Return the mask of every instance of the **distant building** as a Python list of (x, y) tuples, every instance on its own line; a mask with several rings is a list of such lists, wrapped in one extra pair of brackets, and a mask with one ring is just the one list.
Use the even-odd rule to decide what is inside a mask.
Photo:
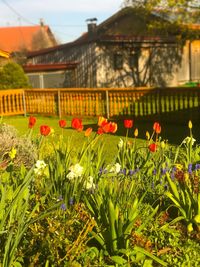
[[(173, 86), (193, 80), (200, 80), (200, 25), (183, 25), (175, 27), (171, 24), (168, 28), (148, 28), (151, 21), (156, 25), (157, 22), (167, 19), (153, 13), (148, 17), (144, 17), (142, 13), (138, 13), (132, 8), (128, 7), (121, 10), (100, 24), (96, 25), (96, 18), (88, 19), (88, 31), (79, 38), (73, 42), (60, 45), (54, 47), (31, 52), (27, 54), (27, 63), (25, 67), (36, 65), (39, 69), (40, 64), (55, 64), (75, 62), (76, 66), (74, 70), (75, 74), (71, 77), (75, 77), (76, 81), (70, 82), (70, 76), (68, 83), (69, 87), (86, 87), (90, 88), (111, 87), (119, 88), (124, 87), (153, 86)], [(186, 36), (195, 31), (195, 39), (192, 41)], [(65, 83), (61, 83), (59, 80), (54, 80), (54, 84), (59, 84), (60, 87), (66, 87)], [(43, 87), (47, 87), (43, 81)]]
[(58, 45), (58, 44), (49, 26), (45, 25), (41, 20), (40, 25), (32, 26), (21, 26), (11, 27), (13, 26), (5, 27), (0, 27), (0, 37), (1, 35), (0, 44), (0, 48), (10, 53), (17, 52), (30, 51), (43, 49)]

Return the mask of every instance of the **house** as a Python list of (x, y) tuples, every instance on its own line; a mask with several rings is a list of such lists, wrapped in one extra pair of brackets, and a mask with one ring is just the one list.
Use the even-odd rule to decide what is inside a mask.
[(54, 46), (58, 44), (54, 36), (49, 27), (50, 26), (44, 25), (43, 20), (42, 22), (41, 20), (40, 25), (32, 26), (0, 27), (0, 34), (1, 38), (0, 43), (0, 48), (10, 53), (16, 52), (33, 51)]
[[(75, 61), (76, 80), (76, 87), (90, 88), (113, 87), (118, 88), (142, 86), (175, 86), (189, 81), (200, 80), (200, 25), (182, 25), (176, 26), (168, 21), (163, 17), (155, 13), (146, 16), (141, 12), (130, 7), (125, 7), (99, 25), (97, 25), (97, 18), (92, 18), (87, 20), (87, 32), (73, 42), (49, 48), (31, 52), (27, 54), (27, 61), (25, 69), (30, 65), (34, 65), (39, 68), (40, 64), (68, 64)], [(166, 27), (159, 28), (159, 22), (166, 22)], [(195, 39), (191, 40), (187, 36), (192, 33), (195, 33)], [(65, 87), (64, 82), (61, 87)], [(44, 82), (42, 86), (46, 87)], [(58, 79), (57, 83), (61, 84)]]

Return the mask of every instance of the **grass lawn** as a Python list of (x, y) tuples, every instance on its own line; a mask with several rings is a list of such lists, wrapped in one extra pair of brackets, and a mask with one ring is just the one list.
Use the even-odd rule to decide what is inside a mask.
[[(188, 122), (186, 120), (184, 124), (175, 123), (171, 123), (165, 122), (162, 118), (162, 121), (160, 122), (162, 129), (161, 135), (162, 139), (167, 140), (171, 144), (180, 144), (185, 137), (189, 135)], [(134, 129), (137, 128), (139, 132), (138, 139), (145, 140), (146, 136), (146, 131), (149, 131), (150, 135), (152, 132), (153, 121), (148, 121), (144, 119), (135, 118), (134, 121), (134, 128), (129, 130), (129, 138), (133, 137)], [(106, 141), (105, 142), (110, 145), (106, 148), (109, 152), (113, 150), (118, 142), (120, 137), (126, 136), (126, 130), (123, 125), (123, 118), (117, 118), (112, 120), (118, 123), (118, 129), (115, 135), (105, 135)], [(2, 118), (2, 122), (15, 126), (18, 130), (21, 135), (25, 134), (28, 130), (28, 117), (20, 116), (8, 116)], [(34, 133), (35, 135), (39, 134), (39, 129), (40, 125), (44, 124), (50, 126), (55, 130), (55, 134), (61, 134), (61, 129), (58, 124), (59, 118), (50, 116), (36, 116), (37, 120), (36, 126), (34, 128)], [(95, 132), (97, 129), (97, 117), (83, 117), (84, 130), (88, 128), (88, 127), (92, 127)], [(64, 130), (64, 136), (71, 136), (72, 132), (75, 132), (71, 128), (71, 121), (73, 117), (63, 117), (67, 122), (67, 126)], [(200, 142), (200, 124), (193, 124), (193, 135), (199, 144)], [(75, 133), (76, 141), (80, 143), (83, 137), (84, 139), (84, 133)]]

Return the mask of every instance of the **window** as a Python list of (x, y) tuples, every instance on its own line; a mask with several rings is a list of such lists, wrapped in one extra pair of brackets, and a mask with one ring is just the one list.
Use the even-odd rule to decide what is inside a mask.
[(124, 68), (123, 67), (123, 58), (122, 54), (121, 54), (118, 53), (114, 54), (114, 69), (117, 70)]
[(131, 53), (129, 59), (129, 64), (130, 68), (133, 68), (138, 69), (138, 57), (139, 59), (138, 53)]

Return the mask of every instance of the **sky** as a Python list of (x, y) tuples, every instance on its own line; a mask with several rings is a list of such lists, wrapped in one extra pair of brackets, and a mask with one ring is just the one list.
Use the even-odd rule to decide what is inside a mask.
[(97, 18), (97, 24), (99, 24), (111, 16), (122, 8), (124, 0), (0, 0), (0, 27), (17, 26), (28, 26), (35, 25), (39, 24), (41, 18), (44, 22), (44, 23), (49, 26), (56, 38), (61, 43), (65, 43), (73, 41), (79, 37), (85, 32), (87, 31), (87, 24), (86, 19), (93, 18)]

